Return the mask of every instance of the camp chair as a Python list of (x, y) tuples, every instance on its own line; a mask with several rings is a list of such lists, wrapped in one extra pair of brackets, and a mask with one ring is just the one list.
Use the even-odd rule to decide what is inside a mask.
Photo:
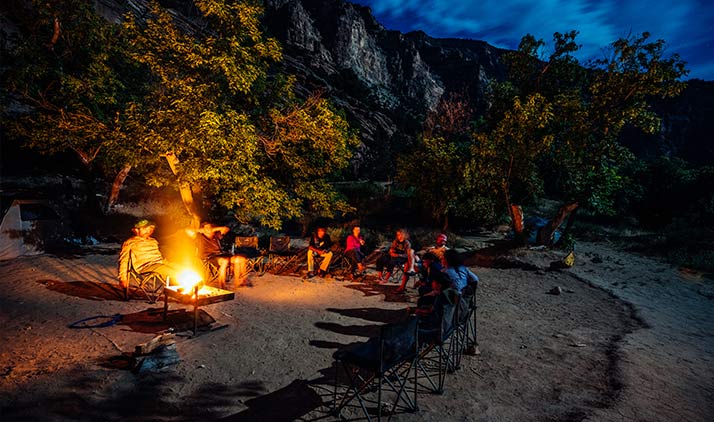
[(126, 287), (125, 293), (127, 300), (129, 297), (129, 287), (133, 284), (140, 290), (141, 290), (151, 304), (155, 303), (162, 294), (166, 282), (161, 274), (152, 271), (146, 272), (140, 272), (135, 269), (132, 263), (130, 255), (128, 265), (128, 270), (129, 286)]
[[(341, 418), (341, 412), (352, 400), (357, 399), (368, 422), (372, 420), (368, 407), (370, 403), (376, 406), (377, 420), (381, 420), (384, 411), (383, 400), (385, 393), (393, 399), (388, 409), (390, 419), (398, 409), (410, 412), (417, 411), (417, 378), (416, 365), (419, 354), (419, 340), (418, 317), (412, 317), (407, 322), (399, 324), (388, 324), (381, 327), (379, 337), (372, 338), (365, 342), (336, 352), (332, 355), (336, 361), (335, 386), (333, 397), (333, 413)], [(349, 385), (338, 403), (338, 379), (340, 363), (344, 370)], [(412, 381), (412, 397), (408, 392), (407, 386), (412, 370), (414, 371)], [(376, 398), (367, 396), (376, 389)], [(385, 386), (390, 390), (384, 391)]]
[[(423, 345), (417, 364), (418, 368), (430, 385), (432, 393), (442, 394), (444, 390), (446, 372), (451, 372), (455, 369), (454, 356), (454, 351), (457, 342), (451, 340), (455, 331), (455, 318), (457, 305), (459, 298), (458, 293), (441, 295), (438, 300), (449, 299), (442, 305), (443, 309), (439, 320), (429, 326), (423, 320), (418, 333)], [(437, 376), (437, 383), (433, 381), (434, 371)]]
[(279, 236), (277, 237), (270, 237), (270, 244), (267, 257), (266, 270), (275, 274), (279, 274), (299, 262), (299, 258), (301, 253), (304, 255), (307, 248), (299, 250), (292, 249), (290, 246), (290, 236)]
[(219, 274), (219, 266), (212, 257), (209, 257), (201, 261), (201, 265), (203, 269), (204, 282), (208, 284), (212, 283), (218, 278)]
[(345, 254), (343, 248), (333, 248), (333, 257), (329, 269), (330, 273), (337, 279), (342, 280), (354, 277), (355, 272), (357, 268), (356, 263), (347, 256)]
[[(468, 354), (475, 354), (476, 347), (478, 346), (476, 310), (477, 309), (476, 300), (476, 296), (477, 284), (469, 284), (463, 289), (461, 301), (466, 305), (458, 308), (464, 315), (458, 318), (459, 341), (461, 342), (461, 348), (463, 353)], [(460, 356), (459, 358), (457, 363), (460, 363)]]
[(247, 259), (247, 268), (249, 272), (251, 271), (255, 272), (259, 276), (264, 275), (265, 271), (265, 263), (264, 265), (265, 256), (258, 246), (258, 236), (239, 237), (241, 236), (235, 238), (235, 249), (234, 254), (242, 256)]

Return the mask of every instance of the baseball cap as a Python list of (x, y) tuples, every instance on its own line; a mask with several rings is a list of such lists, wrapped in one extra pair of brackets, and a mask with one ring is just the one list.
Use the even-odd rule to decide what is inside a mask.
[(147, 219), (140, 219), (133, 227), (136, 229), (142, 228), (150, 226), (155, 226), (155, 223)]

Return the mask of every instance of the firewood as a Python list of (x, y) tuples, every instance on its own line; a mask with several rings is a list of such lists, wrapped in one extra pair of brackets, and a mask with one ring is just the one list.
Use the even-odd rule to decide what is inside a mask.
[(136, 346), (135, 351), (135, 356), (149, 354), (159, 347), (161, 346), (175, 344), (175, 335), (172, 333), (167, 333), (155, 337), (148, 342)]

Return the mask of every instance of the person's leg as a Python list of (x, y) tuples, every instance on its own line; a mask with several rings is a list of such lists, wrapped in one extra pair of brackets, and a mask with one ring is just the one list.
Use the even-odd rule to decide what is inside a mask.
[(225, 288), (227, 268), (229, 264), (229, 258), (223, 257), (218, 257), (214, 259), (218, 266), (218, 281), (221, 288)]
[(363, 262), (365, 257), (363, 253), (360, 251), (355, 251), (355, 256), (357, 264), (357, 268), (360, 273), (362, 273), (365, 271), (365, 267)]
[(168, 279), (169, 285), (178, 285), (178, 276), (179, 272), (178, 268), (175, 264), (169, 263), (160, 262), (156, 263), (147, 264), (141, 267), (140, 272), (155, 272), (159, 274), (166, 280)]
[(410, 274), (414, 274), (416, 273), (415, 269), (416, 257), (415, 252), (413, 249), (409, 249), (408, 253), (407, 266), (407, 272)]
[(309, 274), (314, 272), (314, 253), (311, 249), (307, 251), (307, 256), (308, 272)]
[(320, 266), (320, 269), (325, 275), (328, 271), (329, 267), (333, 254), (331, 251), (322, 255), (323, 260)]
[(381, 274), (384, 270), (384, 268), (388, 265), (389, 259), (390, 259), (388, 254), (384, 253), (380, 255), (376, 262), (376, 267), (377, 271)]
[(247, 260), (244, 256), (238, 255), (233, 255), (230, 259), (231, 265), (232, 263), (235, 282), (236, 285), (244, 283), (248, 273), (247, 268)]

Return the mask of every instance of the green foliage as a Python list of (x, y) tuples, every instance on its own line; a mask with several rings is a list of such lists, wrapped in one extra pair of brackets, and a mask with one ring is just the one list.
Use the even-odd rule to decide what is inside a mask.
[[(630, 125), (651, 133), (659, 130), (659, 119), (646, 101), (652, 97), (665, 98), (678, 95), (685, 85), (678, 80), (688, 72), (678, 55), (664, 56), (664, 40), (650, 41), (648, 32), (636, 37), (617, 40), (611, 45), (609, 57), (582, 66), (573, 55), (579, 48), (576, 42), (577, 31), (565, 33), (554, 33), (552, 53), (546, 57), (543, 53), (546, 44), (530, 35), (523, 37), (518, 51), (505, 54), (505, 59), (509, 67), (509, 82), (497, 84), (491, 88), (492, 107), (483, 126), (475, 136), (478, 142), (474, 147), (475, 162), (472, 179), (483, 177), (497, 181), (493, 186), (505, 194), (507, 200), (519, 203), (543, 195), (538, 183), (545, 182), (546, 189), (568, 203), (577, 202), (598, 213), (612, 214), (617, 211), (616, 200), (626, 188), (631, 188), (631, 180), (624, 174), (634, 156), (616, 141), (623, 127)], [(537, 99), (537, 106), (530, 112), (521, 104), (522, 98)], [(519, 159), (513, 167), (503, 165)]]
[(115, 169), (118, 163), (122, 163), (127, 152), (118, 149), (107, 155), (107, 151), (118, 139), (127, 135), (123, 116), (127, 108), (142, 92), (136, 80), (141, 78), (138, 67), (124, 54), (127, 47), (116, 26), (109, 25), (95, 13), (91, 3), (78, 0), (62, 1), (33, 1), (28, 9), (16, 4), (11, 14), (19, 24), (17, 33), (3, 34), (3, 62), (13, 64), (2, 69), (2, 97), (7, 112), (8, 108), (31, 107), (35, 112), (3, 119), (12, 137), (26, 139), (28, 146), (43, 154), (53, 154), (59, 151), (73, 150), (85, 165), (90, 166), (99, 161), (106, 169)]
[(467, 177), (471, 190), (483, 192), (488, 191), (495, 195), (499, 193), (504, 195), (507, 203), (525, 204), (540, 192), (542, 183), (539, 177), (536, 164), (539, 157), (550, 149), (554, 136), (544, 130), (553, 118), (552, 106), (538, 93), (529, 96), (524, 103), (519, 97), (514, 97), (511, 109), (506, 111), (501, 119), (490, 132), (475, 134), (475, 142), (471, 149), (471, 158), (467, 168)]
[(414, 192), (418, 201), (428, 208), (431, 216), (437, 221), (441, 221), (452, 211), (456, 209), (465, 182), (464, 161), (462, 157), (468, 153), (468, 143), (461, 143), (452, 141), (441, 136), (423, 138), (415, 151), (408, 155), (401, 157), (398, 161), (397, 179), (401, 184), (414, 187)]
[[(62, 24), (63, 36), (35, 67), (12, 66), (8, 92), (35, 109), (14, 126), (16, 136), (29, 139), (29, 146), (51, 153), (72, 148), (87, 162), (98, 157), (116, 169), (131, 165), (151, 186), (185, 184), (232, 212), (241, 222), (256, 220), (269, 227), (279, 228), (283, 220), (309, 213), (328, 216), (352, 209), (328, 182), (331, 175), (345, 168), (358, 141), (342, 114), (317, 93), (304, 100), (294, 96), (294, 78), (278, 74), (271, 68), (283, 57), (277, 40), (264, 36), (260, 26), (261, 7), (254, 1), (195, 0), (194, 4), (201, 15), (201, 27), (185, 21), (180, 22), (156, 2), (149, 2), (149, 10), (141, 19), (129, 14), (121, 27), (104, 22), (85, 1), (72, 0), (77, 8), (37, 2), (33, 9), (38, 13), (27, 23), (27, 28), (46, 28), (57, 15)], [(42, 53), (41, 43), (24, 33), (11, 53), (29, 64), (34, 54)], [(166, 156), (177, 157), (172, 169)]]

